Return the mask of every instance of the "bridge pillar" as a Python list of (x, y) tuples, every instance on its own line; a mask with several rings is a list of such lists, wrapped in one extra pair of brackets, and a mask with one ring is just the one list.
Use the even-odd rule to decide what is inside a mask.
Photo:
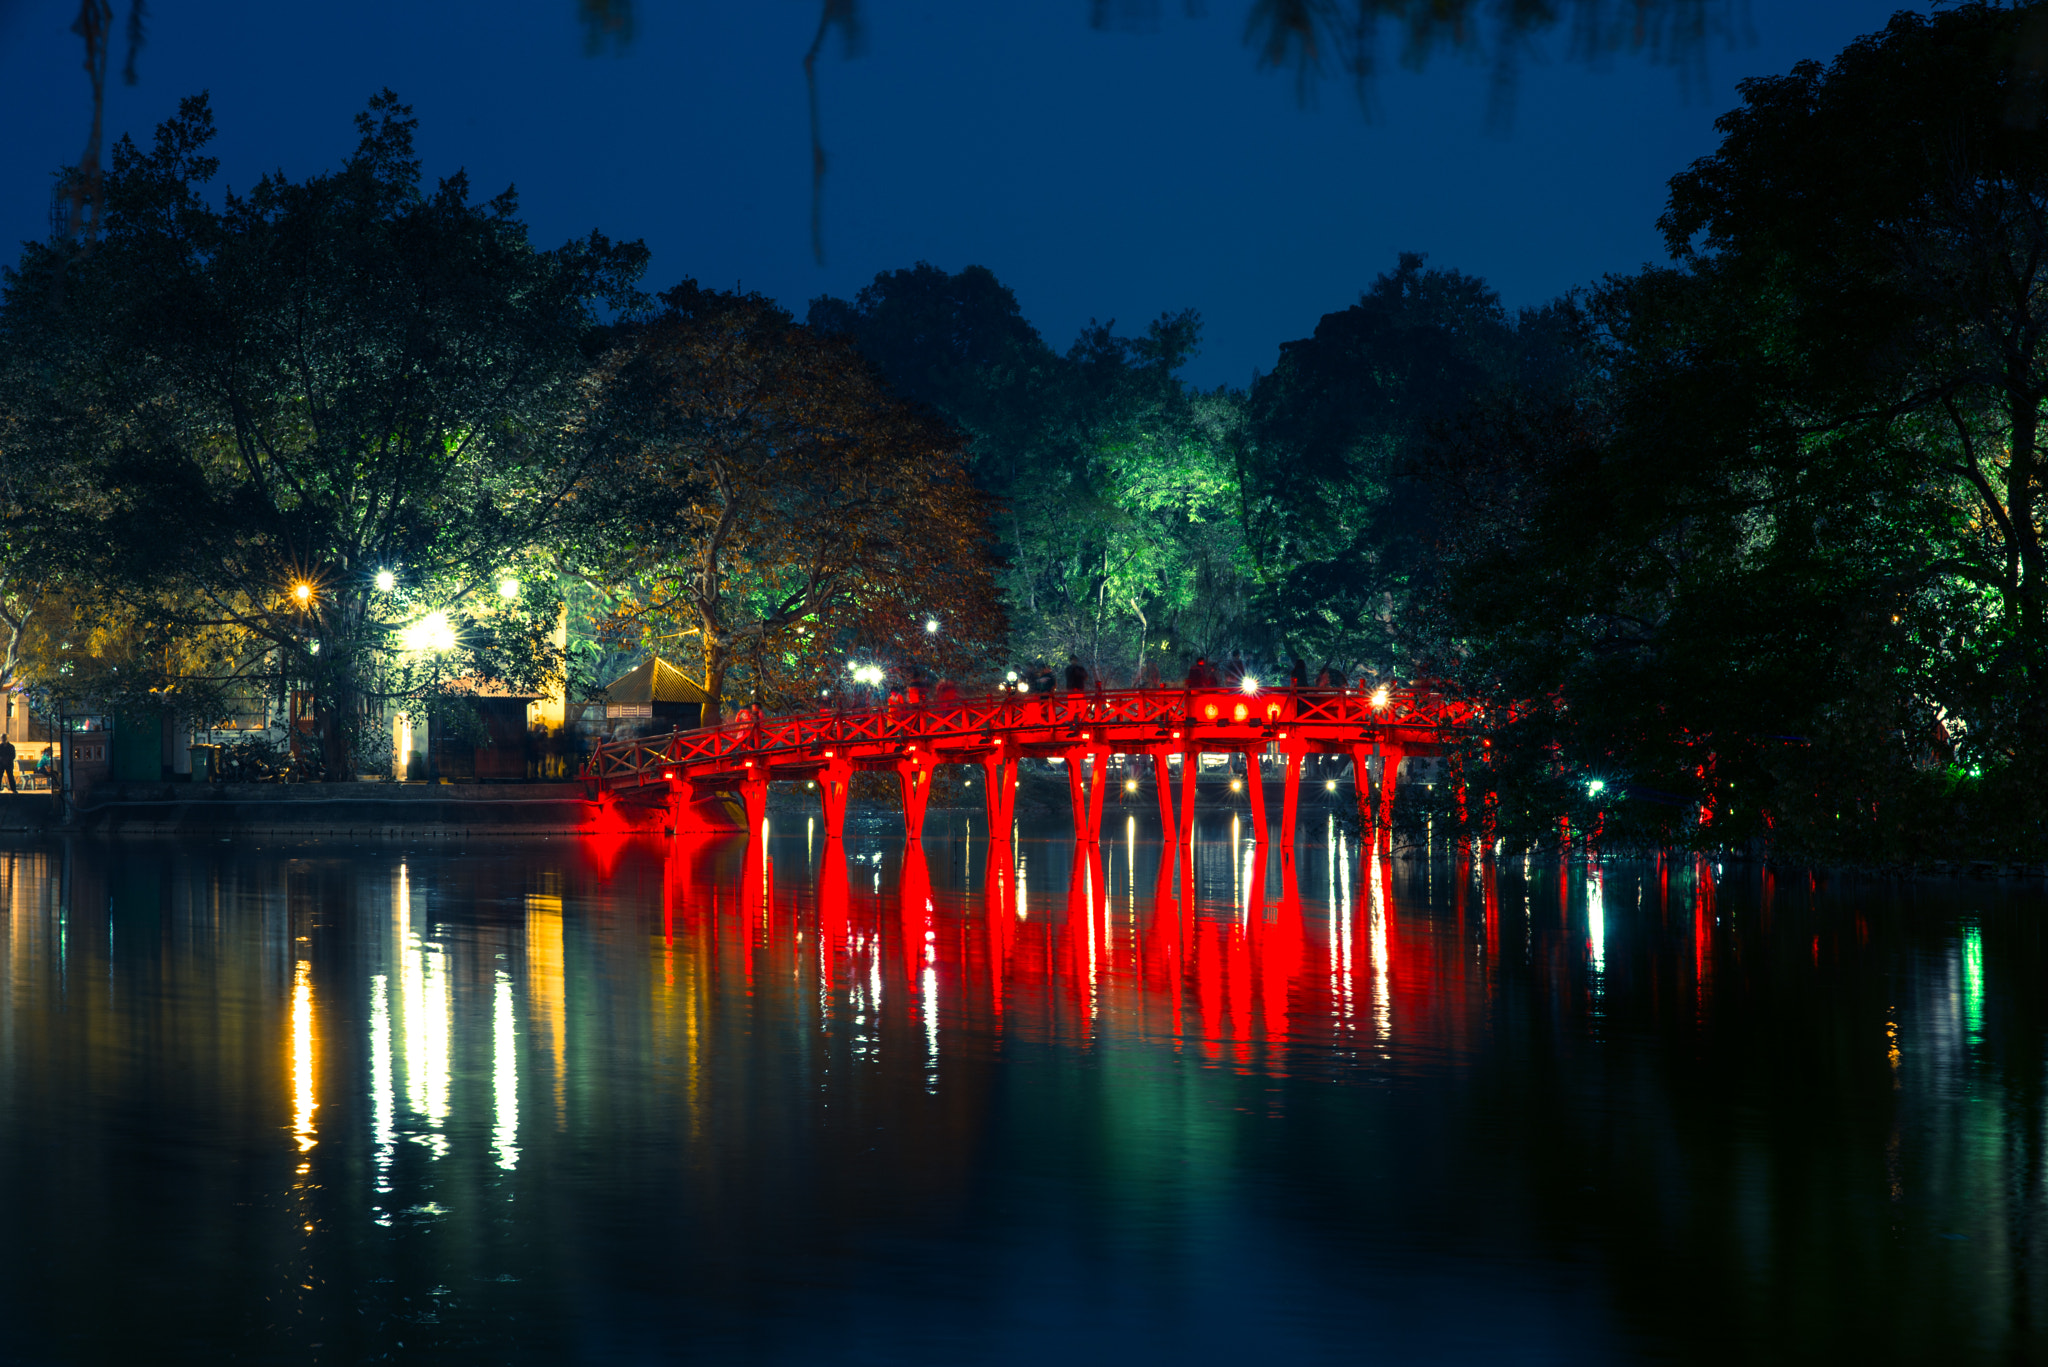
[(738, 791), (745, 811), (750, 842), (758, 843), (761, 839), (762, 825), (766, 818), (766, 806), (769, 778), (765, 768), (749, 765), (738, 785)]
[(1302, 752), (1297, 748), (1291, 748), (1286, 752), (1285, 786), (1283, 794), (1283, 805), (1281, 843), (1290, 859), (1294, 842), (1302, 761)]
[(1182, 847), (1189, 844), (1193, 835), (1195, 797), (1199, 764), (1199, 752), (1191, 750), (1183, 753), (1182, 758), (1179, 823), (1177, 838)]
[(1379, 784), (1377, 823), (1381, 843), (1390, 855), (1392, 847), (1391, 838), (1392, 810), (1400, 765), (1405, 758), (1405, 751), (1399, 746), (1382, 745), (1382, 767)]
[[(1107, 751), (1098, 745), (1092, 752), (1084, 747), (1070, 747), (1064, 757), (1068, 776), (1075, 835), (1077, 839), (1090, 843), (1098, 843), (1106, 783)], [(1088, 772), (1084, 785), (1084, 770)]]
[(985, 781), (985, 809), (992, 843), (1009, 844), (1014, 813), (1014, 801), (1017, 773), (1017, 761), (1013, 756), (1000, 749), (981, 756), (980, 762)]
[(1156, 793), (1159, 806), (1163, 841), (1173, 836), (1176, 830), (1171, 785), (1171, 774), (1167, 753), (1155, 750), (1152, 756), (1154, 761)]
[(1377, 840), (1377, 814), (1371, 766), (1373, 747), (1365, 744), (1353, 744), (1349, 748), (1354, 768), (1354, 791), (1361, 828), (1362, 839)]
[(818, 779), (823, 810), (823, 817), (828, 841), (838, 841), (842, 839), (853, 771), (850, 760), (835, 754), (827, 757), (827, 764)]
[(906, 757), (898, 760), (895, 765), (901, 794), (907, 842), (919, 842), (930, 791), (933, 769), (930, 755), (920, 750), (914, 750)]
[(1260, 750), (1252, 749), (1244, 752), (1246, 761), (1247, 785), (1250, 801), (1254, 839), (1260, 845), (1267, 843), (1268, 835), (1263, 783), (1262, 755)]

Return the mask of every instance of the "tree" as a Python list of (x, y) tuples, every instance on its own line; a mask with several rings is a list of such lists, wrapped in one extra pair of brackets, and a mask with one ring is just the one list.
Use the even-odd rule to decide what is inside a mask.
[(1428, 266), (1420, 253), (1403, 253), (1393, 271), (1381, 274), (1349, 309), (1323, 316), (1310, 338), (1284, 343), (1276, 369), (1254, 382), (1247, 404), (1245, 439), (1237, 449), (1249, 547), (1261, 586), (1259, 610), (1280, 641), (1355, 669), (1411, 672), (1419, 649), (1413, 622), (1440, 529), (1425, 475), (1425, 445), (1432, 432), (1471, 404), (1517, 382), (1544, 388), (1573, 382), (1585, 327), (1571, 299), (1512, 318), (1482, 279)]
[(665, 309), (633, 332), (607, 363), (609, 422), (634, 438), (585, 507), (586, 556), (618, 594), (613, 630), (696, 640), (712, 716), (738, 679), (757, 700), (787, 702), (835, 682), (849, 654), (872, 654), (953, 674), (985, 667), (1004, 630), (989, 561), (988, 504), (967, 476), (957, 431), (888, 391), (847, 340), (807, 327), (761, 295), (713, 292), (688, 281), (660, 297)]
[(1132, 678), (1153, 649), (1168, 674), (1183, 651), (1209, 651), (1244, 638), (1249, 583), (1242, 552), (1236, 472), (1227, 446), (1240, 423), (1238, 395), (1192, 393), (1177, 376), (1199, 341), (1199, 320), (1192, 312), (1164, 315), (1135, 338), (1118, 335), (1113, 324), (1090, 323), (1064, 355), (1053, 351), (1021, 316), (1013, 294), (981, 266), (950, 274), (923, 263), (879, 276), (850, 302), (822, 297), (811, 304), (812, 325), (848, 335), (898, 390), (933, 406), (968, 433), (975, 480), (1001, 503), (1002, 590), (1013, 629), (1011, 647), (1023, 657), (1077, 654), (1097, 676)]
[(2041, 411), (2048, 384), (2040, 343), (2048, 327), (2048, 156), (2025, 114), (2036, 93), (2021, 51), (2039, 12), (1968, 5), (1927, 17), (1904, 14), (1834, 59), (1743, 85), (1743, 105), (1720, 120), (1721, 148), (1674, 179), (1663, 229), (1680, 266), (1608, 282), (1594, 302), (1603, 338), (1600, 399), (1553, 423), (1530, 405), (1445, 453), (1439, 468), (1483, 471), (1482, 447), (1518, 435), (1521, 520), (1464, 518), (1447, 557), (1445, 604), (1477, 679), (1498, 701), (1547, 699), (1495, 734), (1498, 754), (1546, 755), (1553, 774), (1621, 774), (1666, 807), (1639, 828), (1709, 844), (1768, 838), (1778, 849), (1871, 860), (1943, 857), (2034, 858), (2048, 845), (2048, 813), (2037, 780), (2044, 759)]
[[(329, 774), (348, 775), (355, 729), (370, 699), (419, 696), (458, 674), (537, 685), (560, 668), (547, 640), (558, 607), (544, 548), (567, 522), (574, 491), (609, 448), (588, 414), (587, 353), (601, 344), (600, 305), (630, 306), (645, 249), (597, 236), (546, 252), (529, 245), (511, 191), (477, 205), (460, 173), (423, 192), (410, 111), (387, 90), (356, 120), (361, 142), (340, 169), (295, 183), (275, 174), (209, 204), (211, 116), (204, 96), (187, 99), (145, 152), (125, 138), (114, 150), (97, 244), (58, 239), (30, 246), (6, 277), (0, 316), (12, 469), (63, 470), (63, 479), (13, 479), (9, 552), (58, 573), (81, 611), (140, 624), (277, 691), (294, 684), (315, 698)], [(171, 671), (147, 690), (166, 703), (213, 675)]]

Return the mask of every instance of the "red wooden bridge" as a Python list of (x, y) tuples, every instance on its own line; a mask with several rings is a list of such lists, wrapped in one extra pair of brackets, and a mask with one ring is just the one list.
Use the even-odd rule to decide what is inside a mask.
[[(1077, 837), (1098, 841), (1111, 754), (1152, 757), (1162, 824), (1184, 843), (1190, 835), (1200, 754), (1243, 754), (1254, 836), (1267, 838), (1262, 761), (1285, 760), (1282, 843), (1292, 844), (1302, 760), (1310, 754), (1350, 757), (1361, 822), (1369, 829), (1388, 832), (1398, 767), (1406, 757), (1436, 755), (1472, 718), (1473, 708), (1430, 687), (1383, 687), (1376, 690), (1137, 690), (997, 695), (992, 697), (769, 719), (598, 745), (584, 773), (596, 796), (663, 790), (675, 816), (699, 800), (727, 792), (740, 798), (750, 832), (760, 830), (771, 780), (809, 780), (818, 784), (828, 838), (841, 837), (852, 774), (861, 770), (894, 772), (899, 783), (908, 840), (918, 841), (935, 769), (944, 764), (979, 765), (985, 776), (986, 808), (992, 835), (1006, 839), (1012, 824), (1018, 760), (1027, 756), (1062, 760), (1068, 777)], [(1169, 758), (1182, 755), (1178, 825)], [(1382, 759), (1376, 793), (1368, 761)]]

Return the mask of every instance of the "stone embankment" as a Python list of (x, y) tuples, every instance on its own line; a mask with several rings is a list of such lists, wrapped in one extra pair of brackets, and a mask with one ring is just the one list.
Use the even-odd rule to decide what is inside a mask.
[(104, 783), (95, 787), (66, 823), (55, 794), (0, 795), (0, 830), (48, 830), (112, 836), (327, 835), (375, 838), (430, 831), (452, 834), (579, 833), (593, 829), (600, 811), (581, 783), (464, 784), (315, 783), (309, 784), (202, 784), (166, 783)]

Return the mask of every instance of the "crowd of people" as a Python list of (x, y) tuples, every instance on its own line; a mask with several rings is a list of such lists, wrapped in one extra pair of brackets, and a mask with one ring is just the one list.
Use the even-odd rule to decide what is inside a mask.
[[(1097, 688), (1212, 689), (1244, 690), (1249, 679), (1254, 687), (1278, 686), (1296, 689), (1344, 690), (1351, 682), (1343, 666), (1326, 661), (1312, 677), (1303, 658), (1294, 657), (1282, 683), (1273, 685), (1249, 668), (1240, 653), (1233, 651), (1219, 669), (1204, 655), (1197, 656), (1181, 680), (1164, 678), (1156, 661), (1149, 661), (1129, 685), (1097, 677), (1073, 654), (1062, 671), (1040, 658), (1020, 670), (1012, 671), (997, 691), (1031, 695), (1089, 692)], [(958, 702), (962, 695), (958, 684), (947, 678), (933, 680), (914, 664), (896, 673), (881, 701), (887, 711)], [(860, 696), (827, 689), (818, 700), (819, 712), (861, 709)], [(728, 715), (726, 725), (746, 726), (767, 718), (768, 711), (757, 703), (737, 705)]]

